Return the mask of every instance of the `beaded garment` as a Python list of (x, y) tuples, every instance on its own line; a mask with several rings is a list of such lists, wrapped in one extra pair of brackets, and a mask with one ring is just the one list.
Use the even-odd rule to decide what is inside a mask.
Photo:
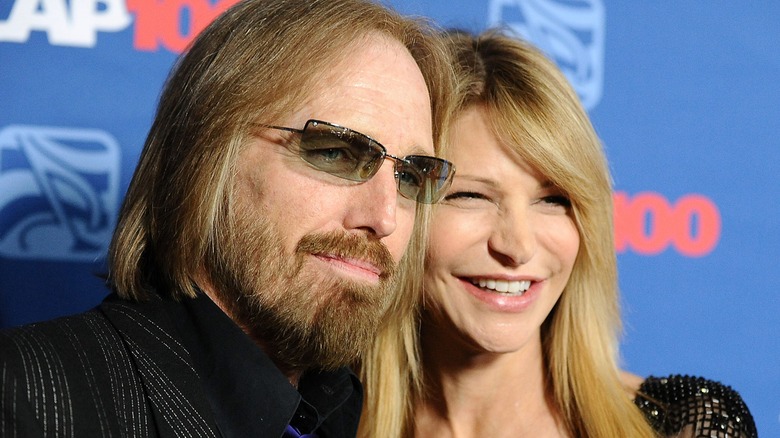
[(699, 377), (675, 375), (667, 377), (648, 377), (641, 386), (634, 401), (642, 411), (653, 428), (664, 437), (687, 438), (711, 437), (724, 438), (757, 438), (757, 430), (752, 416), (739, 394), (728, 386)]

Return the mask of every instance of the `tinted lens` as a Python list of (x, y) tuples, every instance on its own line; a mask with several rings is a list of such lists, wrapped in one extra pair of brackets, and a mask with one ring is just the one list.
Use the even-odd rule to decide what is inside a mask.
[(383, 146), (364, 134), (332, 124), (315, 120), (309, 120), (301, 133), (299, 151), (301, 158), (317, 169), (348, 180), (363, 182), (374, 176), (386, 157), (395, 160), (395, 168), (398, 190), (404, 197), (426, 204), (438, 202), (449, 186), (454, 169), (450, 162), (438, 158), (421, 155), (414, 155), (398, 158), (387, 155)]
[(303, 131), (299, 148), (301, 157), (307, 162), (318, 169), (342, 178), (355, 181), (366, 181), (374, 175), (381, 164), (384, 153), (384, 149), (368, 137), (348, 129), (316, 121), (309, 121)]
[(425, 156), (412, 155), (404, 157), (403, 161), (397, 162), (396, 169), (399, 192), (406, 197), (421, 203), (429, 204), (438, 202), (443, 196), (451, 183), (454, 172), (454, 168), (450, 162), (433, 157)]

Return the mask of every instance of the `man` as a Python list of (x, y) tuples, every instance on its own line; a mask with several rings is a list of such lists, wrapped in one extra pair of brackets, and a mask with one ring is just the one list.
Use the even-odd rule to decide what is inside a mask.
[(376, 5), (357, 0), (247, 0), (229, 10), (202, 33), (174, 69), (163, 92), (158, 111), (125, 200), (109, 253), (109, 282), (115, 293), (98, 308), (85, 314), (15, 329), (0, 336), (1, 433), (5, 436), (291, 436), (314, 433), (321, 437), (355, 435), (363, 391), (347, 366), (364, 351), (389, 308), (398, 309), (405, 269), (422, 264), (420, 250), (405, 251), (410, 241), (419, 248), (422, 235), (413, 225), (425, 212), (418, 205), (438, 201), (452, 176), (451, 163), (432, 157), (447, 106), (449, 78), (446, 56), (424, 28)]

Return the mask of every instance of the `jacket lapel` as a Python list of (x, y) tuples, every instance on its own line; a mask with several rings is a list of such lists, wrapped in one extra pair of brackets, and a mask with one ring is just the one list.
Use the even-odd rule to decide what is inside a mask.
[(181, 342), (159, 298), (154, 298), (147, 302), (137, 303), (109, 297), (101, 306), (101, 310), (120, 333), (135, 363), (156, 422), (160, 437), (190, 436), (201, 437), (216, 437), (219, 433), (209, 403), (202, 388), (200, 380), (191, 362), (190, 355)]

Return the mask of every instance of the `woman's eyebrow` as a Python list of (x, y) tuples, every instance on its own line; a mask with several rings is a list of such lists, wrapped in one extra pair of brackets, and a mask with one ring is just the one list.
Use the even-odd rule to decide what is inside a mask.
[(493, 179), (482, 176), (476, 175), (464, 174), (460, 174), (456, 172), (455, 177), (457, 179), (480, 183), (492, 187), (497, 187), (498, 183)]

